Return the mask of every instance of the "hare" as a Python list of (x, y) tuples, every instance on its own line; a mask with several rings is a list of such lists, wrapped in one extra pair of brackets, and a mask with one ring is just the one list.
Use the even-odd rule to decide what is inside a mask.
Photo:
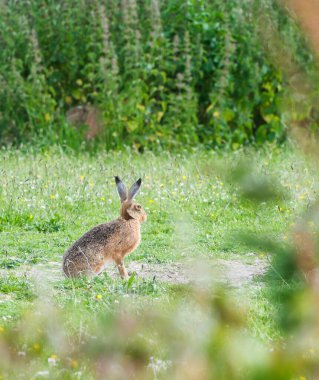
[(128, 192), (125, 185), (117, 175), (115, 181), (118, 193), (121, 201), (120, 216), (119, 218), (108, 223), (98, 225), (86, 233), (75, 242), (66, 252), (63, 257), (63, 272), (68, 277), (77, 277), (83, 275), (96, 275), (102, 272), (107, 262), (113, 259), (118, 269), (120, 274), (123, 279), (128, 279), (128, 274), (124, 264), (124, 257), (135, 250), (140, 243), (141, 239), (140, 224), (146, 221), (147, 217), (146, 213), (142, 207), (133, 200), (141, 185), (141, 179), (137, 179)]

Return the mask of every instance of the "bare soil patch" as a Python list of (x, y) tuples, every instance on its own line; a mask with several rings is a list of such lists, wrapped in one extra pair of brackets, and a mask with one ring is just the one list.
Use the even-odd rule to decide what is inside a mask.
[[(267, 267), (267, 263), (263, 260), (257, 258), (249, 264), (236, 260), (211, 259), (203, 261), (190, 261), (170, 263), (147, 263), (132, 261), (126, 264), (127, 268), (130, 273), (135, 272), (137, 277), (174, 284), (183, 284), (194, 283), (200, 285), (208, 285), (212, 283), (219, 283), (233, 287), (238, 288), (250, 282), (258, 276), (263, 274)], [(57, 281), (61, 280), (63, 276), (60, 262), (50, 262), (42, 264), (23, 266), (14, 271), (16, 275), (23, 275), (34, 280), (37, 285), (44, 286), (48, 289)], [(106, 268), (106, 272), (113, 278), (120, 276), (115, 266), (111, 264)]]
[[(136, 272), (137, 276), (169, 283), (181, 284), (194, 283), (201, 285), (213, 283), (220, 283), (234, 287), (239, 287), (251, 281), (257, 276), (261, 275), (265, 272), (267, 265), (265, 261), (256, 259), (253, 263), (249, 264), (236, 260), (224, 260), (220, 259), (216, 260), (213, 259), (204, 261), (190, 261), (167, 264), (153, 264), (137, 262), (130, 262), (127, 269), (131, 272)], [(116, 273), (114, 270), (111, 275)]]

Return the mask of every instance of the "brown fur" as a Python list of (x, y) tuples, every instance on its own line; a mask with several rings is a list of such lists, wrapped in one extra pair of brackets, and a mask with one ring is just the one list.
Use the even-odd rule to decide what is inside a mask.
[[(127, 279), (128, 275), (124, 263), (124, 257), (135, 250), (140, 243), (141, 239), (140, 225), (147, 219), (146, 213), (141, 206), (132, 200), (140, 185), (140, 181), (138, 188), (133, 190), (134, 194), (130, 197), (131, 189), (126, 199), (123, 198), (119, 218), (108, 223), (99, 225), (87, 232), (74, 243), (63, 256), (63, 271), (67, 277), (76, 277), (82, 275), (96, 275), (102, 272), (107, 261), (113, 260), (117, 266), (121, 277)], [(122, 192), (121, 188), (118, 193)]]

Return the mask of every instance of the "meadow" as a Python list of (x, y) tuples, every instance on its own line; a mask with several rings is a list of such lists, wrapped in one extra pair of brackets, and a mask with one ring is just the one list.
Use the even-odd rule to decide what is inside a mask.
[[(318, 69), (315, 51), (319, 45), (315, 26), (316, 2), (262, 0), (251, 1), (233, 0), (113, 0), (17, 1), (1, 2), (0, 16), (0, 380), (31, 379), (99, 379), (302, 380), (318, 379), (319, 369), (319, 283), (318, 266), (319, 230), (317, 137), (318, 133)], [(113, 176), (120, 176), (129, 186), (141, 176), (143, 183), (137, 198), (149, 216), (142, 228), (142, 244), (125, 260), (131, 278), (122, 281), (113, 264), (95, 278), (66, 279), (61, 270), (62, 256), (71, 244), (92, 227), (119, 217), (120, 203)]]
[[(280, 247), (290, 246), (295, 223), (314, 200), (318, 189), (318, 178), (314, 166), (293, 147), (269, 146), (262, 150), (247, 149), (225, 154), (199, 150), (189, 153), (136, 154), (129, 151), (108, 153), (66, 153), (58, 148), (32, 154), (17, 150), (1, 150), (0, 205), (0, 232), (1, 238), (0, 261), (1, 275), (0, 279), (1, 349), (3, 353), (1, 379), (27, 378), (122, 378), (128, 374), (136, 378), (206, 378), (263, 378), (256, 369), (256, 360), (285, 345), (286, 333), (278, 320), (278, 310), (286, 306), (271, 298), (272, 287), (267, 276), (275, 264), (272, 249), (276, 243)], [(75, 280), (65, 279), (61, 272), (62, 254), (78, 237), (95, 225), (117, 218), (120, 204), (114, 182), (114, 175), (120, 175), (128, 185), (140, 176), (144, 179), (138, 199), (148, 214), (148, 220), (142, 227), (142, 245), (126, 259), (127, 267), (133, 273), (127, 283), (110, 267), (99, 277)], [(283, 273), (273, 272), (276, 288), (287, 288)], [(253, 348), (254, 352), (249, 359), (241, 352), (246, 343), (248, 352)], [(194, 372), (181, 372), (190, 359)], [(293, 366), (282, 378), (291, 378), (291, 371), (301, 371)], [(236, 282), (237, 270), (242, 272)], [(192, 271), (186, 272), (185, 267), (192, 267)], [(145, 276), (142, 265), (148, 269)], [(220, 358), (212, 365), (213, 358)]]

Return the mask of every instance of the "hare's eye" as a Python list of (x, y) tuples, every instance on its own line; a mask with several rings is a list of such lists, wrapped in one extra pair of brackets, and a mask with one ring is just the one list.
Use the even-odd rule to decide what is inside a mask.
[(137, 205), (135, 206), (136, 210), (140, 210), (141, 208), (141, 206), (139, 205)]

